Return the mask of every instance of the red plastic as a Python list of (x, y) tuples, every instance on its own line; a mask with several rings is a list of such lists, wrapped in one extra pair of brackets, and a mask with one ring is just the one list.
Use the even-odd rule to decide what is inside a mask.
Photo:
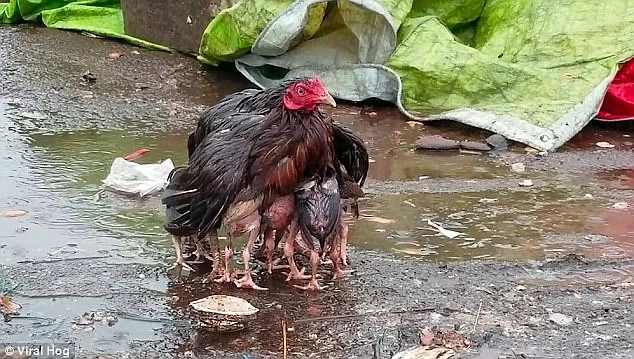
[(634, 120), (634, 59), (631, 59), (623, 65), (616, 75), (609, 87), (602, 105), (596, 119), (602, 121), (619, 121)]
[(122, 157), (127, 161), (131, 161), (140, 157), (146, 153), (150, 151), (150, 150), (145, 148), (141, 148), (141, 149), (127, 155), (128, 156)]

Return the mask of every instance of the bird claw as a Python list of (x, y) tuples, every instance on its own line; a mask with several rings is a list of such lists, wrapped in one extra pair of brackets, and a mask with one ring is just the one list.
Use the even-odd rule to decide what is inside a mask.
[(332, 280), (340, 279), (345, 277), (353, 273), (355, 271), (353, 270), (343, 270), (339, 268), (333, 268), (332, 275)]
[(177, 260), (177, 261), (173, 263), (173, 265), (167, 270), (170, 271), (178, 267), (184, 268), (190, 271), (194, 272), (195, 270), (188, 264), (183, 260)]
[(295, 268), (294, 270), (291, 266), (289, 273), (282, 273), (286, 275), (287, 275), (286, 281), (297, 280), (304, 280), (313, 278), (309, 275), (303, 273), (305, 273), (305, 268), (302, 268), (301, 271), (300, 271)]
[(234, 285), (235, 284), (237, 288), (248, 288), (256, 290), (266, 291), (269, 289), (267, 288), (261, 287), (254, 283), (250, 274), (251, 273), (246, 273), (242, 278), (235, 280), (234, 281)]
[(314, 278), (310, 280), (309, 283), (304, 286), (294, 285), (292, 286), (294, 287), (302, 290), (311, 291), (319, 291), (324, 289), (325, 288), (321, 287), (315, 278)]

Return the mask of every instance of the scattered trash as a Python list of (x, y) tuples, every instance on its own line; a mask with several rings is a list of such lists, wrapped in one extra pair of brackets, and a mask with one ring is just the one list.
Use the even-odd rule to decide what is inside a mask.
[(114, 161), (111, 167), (110, 172), (103, 182), (105, 187), (114, 191), (132, 194), (137, 194), (141, 197), (159, 192), (165, 188), (168, 183), (167, 179), (174, 167), (172, 160), (168, 159), (160, 163), (150, 164), (140, 164), (128, 161), (118, 156)]
[(594, 196), (591, 194), (586, 194), (585, 193), (584, 198), (589, 199), (594, 199)]
[(140, 55), (140, 52), (136, 50), (134, 50), (130, 52), (132, 53), (130, 54), (136, 55)]
[(451, 239), (455, 238), (461, 235), (464, 235), (464, 233), (454, 231), (445, 229), (441, 225), (430, 220), (427, 220), (427, 223), (435, 229), (441, 234)]
[(529, 187), (533, 186), (533, 181), (528, 179), (519, 182), (519, 186), (524, 187)]
[(424, 347), (414, 347), (398, 353), (393, 356), (392, 355), (392, 359), (449, 359), (454, 357), (455, 353), (453, 350), (444, 348), (434, 348), (432, 349)]
[(549, 317), (549, 321), (553, 322), (561, 326), (568, 326), (572, 324), (573, 322), (573, 318), (569, 316), (559, 313), (552, 313)]
[(610, 142), (605, 142), (601, 141), (603, 142), (597, 142), (596, 145), (597, 147), (604, 148), (613, 148), (616, 146), (612, 144), (608, 143)]
[(459, 149), (460, 145), (459, 141), (451, 140), (438, 135), (428, 136), (421, 137), (416, 141), (415, 145), (417, 150), (442, 150)]
[(138, 150), (123, 157), (123, 159), (127, 161), (131, 161), (140, 157), (146, 153), (150, 151), (151, 150), (144, 148), (142, 148)]
[(520, 173), (525, 172), (525, 165), (522, 163), (513, 163), (511, 167), (511, 169), (515, 172), (516, 172)]
[(81, 75), (83, 80), (84, 80), (84, 84), (93, 84), (96, 82), (97, 78), (95, 75), (90, 72), (90, 70), (87, 70)]
[(7, 210), (0, 212), (0, 217), (4, 217), (9, 218), (19, 217), (24, 215), (28, 213), (27, 211), (21, 210)]
[(627, 209), (629, 206), (629, 204), (625, 202), (618, 202), (612, 205), (614, 206), (611, 206), (615, 209), (620, 209), (618, 210)]
[(509, 145), (508, 141), (504, 136), (497, 134), (493, 134), (485, 139), (485, 141), (489, 146), (495, 150), (503, 150), (508, 149)]
[(71, 320), (74, 329), (81, 329), (85, 331), (90, 331), (94, 330), (94, 326), (97, 322), (104, 323), (110, 327), (114, 326), (118, 320), (115, 316), (107, 315), (103, 312), (85, 312), (85, 313)]
[(419, 176), (418, 179), (420, 181), (422, 181), (430, 178), (430, 176)]
[(193, 20), (192, 20), (191, 16), (187, 16), (186, 22), (189, 24), (192, 24)]
[(485, 204), (498, 202), (498, 199), (496, 198), (481, 198), (479, 201), (479, 203), (483, 203)]
[(417, 206), (415, 204), (408, 200), (406, 200), (402, 201), (406, 204), (410, 205), (411, 207), (416, 208)]

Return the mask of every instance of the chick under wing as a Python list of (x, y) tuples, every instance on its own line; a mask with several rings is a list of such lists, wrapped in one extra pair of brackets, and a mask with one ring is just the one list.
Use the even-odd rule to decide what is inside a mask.
[(336, 179), (332, 177), (321, 183), (315, 185), (309, 189), (300, 189), (296, 195), (298, 204), (298, 211), (300, 228), (305, 239), (314, 242), (314, 240), (318, 240), (322, 251), (334, 238), (341, 219), (341, 200)]

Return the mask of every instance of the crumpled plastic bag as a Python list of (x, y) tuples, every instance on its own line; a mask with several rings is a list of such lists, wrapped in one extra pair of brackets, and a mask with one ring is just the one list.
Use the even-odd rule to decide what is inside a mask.
[(105, 188), (129, 194), (137, 194), (141, 197), (157, 193), (164, 189), (169, 183), (167, 179), (170, 173), (174, 168), (173, 162), (169, 158), (161, 163), (151, 164), (139, 164), (135, 162), (127, 161), (119, 156), (113, 161), (109, 174), (103, 181)]

